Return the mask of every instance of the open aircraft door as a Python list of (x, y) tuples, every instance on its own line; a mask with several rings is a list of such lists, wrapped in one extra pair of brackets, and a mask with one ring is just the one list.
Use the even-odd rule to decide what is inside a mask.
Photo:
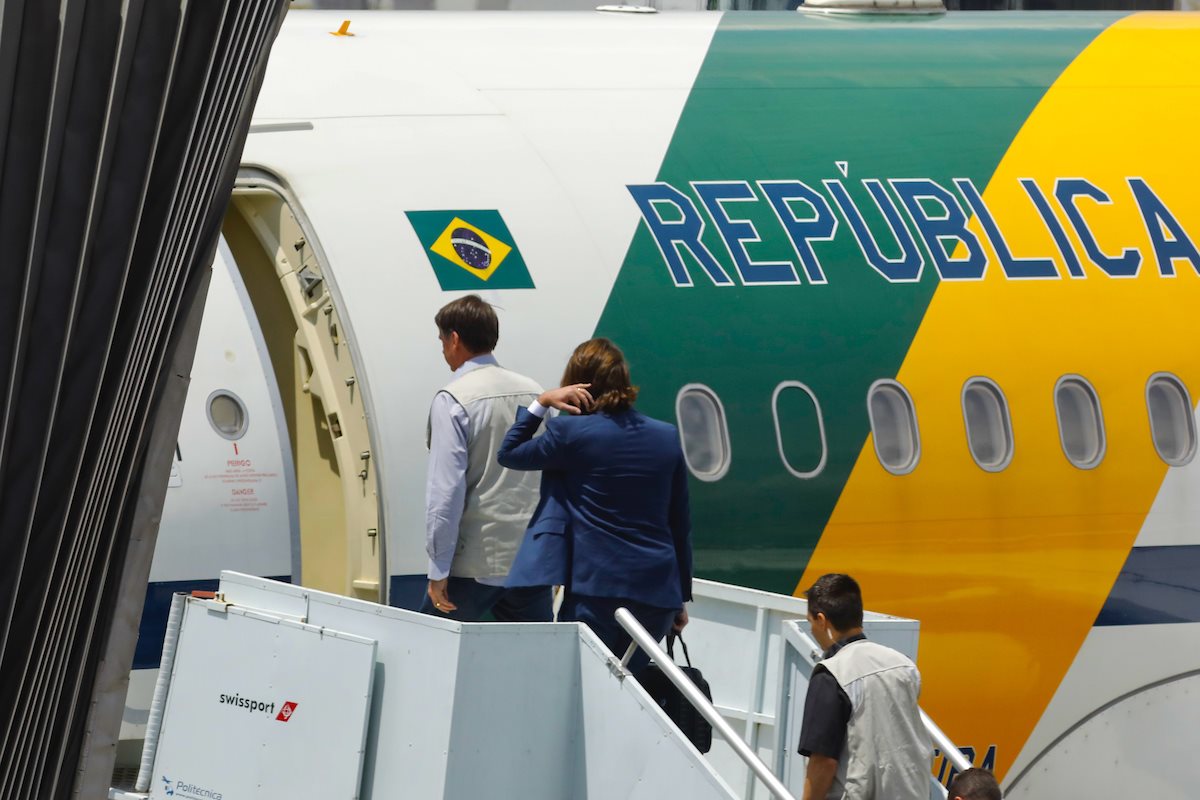
[(301, 553), (301, 581), (307, 586), (373, 601), (387, 602), (381, 579), (385, 560), (377, 476), (381, 461), (370, 430), (369, 392), (346, 317), (323, 250), (301, 208), (282, 183), (263, 171), (242, 169), (222, 229), (261, 329), (285, 421), (295, 469)]

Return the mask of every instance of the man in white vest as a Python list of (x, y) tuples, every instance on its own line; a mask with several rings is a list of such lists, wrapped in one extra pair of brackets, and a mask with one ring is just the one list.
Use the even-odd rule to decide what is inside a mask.
[(808, 759), (802, 800), (927, 800), (930, 795), (932, 746), (919, 714), (920, 674), (911, 659), (890, 648), (867, 640), (862, 630), (863, 608), (861, 591), (856, 581), (846, 574), (826, 574), (807, 590), (808, 619), (814, 637), (825, 653), (813, 672), (806, 698), (798, 751)]
[(426, 440), (430, 450), (426, 500), (426, 536), (429, 561), (427, 593), (419, 610), (463, 621), (479, 621), (490, 611), (498, 621), (551, 621), (552, 599), (550, 587), (504, 588), (504, 582), (538, 500), (539, 473), (508, 470), (499, 465), (495, 456), (518, 408), (525, 408), (541, 394), (542, 388), (531, 379), (500, 367), (492, 353), (498, 340), (499, 326), (494, 308), (476, 295), (467, 295), (444, 306), (434, 317), (446, 362), (455, 376), (432, 400)]

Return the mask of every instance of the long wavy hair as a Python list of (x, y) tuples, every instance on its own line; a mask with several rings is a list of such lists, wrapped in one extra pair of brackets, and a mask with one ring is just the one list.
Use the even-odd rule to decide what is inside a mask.
[(570, 357), (564, 372), (561, 385), (565, 386), (580, 383), (591, 383), (590, 391), (595, 401), (594, 410), (615, 413), (627, 410), (633, 406), (639, 389), (632, 385), (628, 365), (622, 352), (612, 341), (606, 338), (595, 338), (578, 345)]

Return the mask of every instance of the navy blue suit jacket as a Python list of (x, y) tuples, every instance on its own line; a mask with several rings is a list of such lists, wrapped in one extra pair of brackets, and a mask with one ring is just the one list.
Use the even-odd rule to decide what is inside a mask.
[(615, 414), (561, 415), (548, 420), (542, 437), (533, 437), (543, 420), (521, 408), (498, 453), (499, 464), (515, 470), (543, 470), (541, 497), (506, 583), (509, 587), (566, 584), (574, 594), (631, 599), (661, 608), (678, 608), (691, 597), (692, 559), (686, 466), (675, 427), (632, 410)]

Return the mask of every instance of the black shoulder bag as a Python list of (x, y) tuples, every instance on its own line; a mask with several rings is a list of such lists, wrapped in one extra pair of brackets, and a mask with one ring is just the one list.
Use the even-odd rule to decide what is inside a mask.
[[(657, 665), (652, 663), (639, 675), (639, 681), (647, 693), (663, 708), (667, 715), (701, 753), (706, 753), (711, 749), (712, 737), (712, 726), (686, 698)], [(699, 669), (693, 667), (682, 635), (677, 635), (682, 646), (687, 666), (679, 667), (683, 672), (711, 703), (712, 697), (710, 687)], [(673, 644), (677, 634), (671, 632), (667, 637), (667, 654), (674, 663)]]

